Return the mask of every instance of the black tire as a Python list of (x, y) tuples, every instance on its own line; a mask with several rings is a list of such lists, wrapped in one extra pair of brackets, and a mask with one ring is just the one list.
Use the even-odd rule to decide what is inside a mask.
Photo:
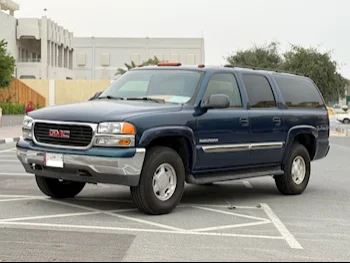
[[(141, 212), (151, 215), (159, 215), (171, 213), (177, 206), (183, 195), (185, 184), (185, 170), (183, 162), (177, 152), (170, 148), (161, 146), (158, 146), (150, 149), (146, 156), (141, 175), (139, 185), (135, 187), (130, 188), (133, 201)], [(170, 164), (175, 171), (176, 175), (176, 184), (175, 191), (169, 200), (159, 200), (154, 192), (153, 187), (153, 177), (158, 168), (161, 164)]]
[[(298, 195), (303, 193), (307, 186), (309, 182), (311, 170), (311, 165), (310, 156), (306, 148), (302, 145), (296, 142), (292, 147), (290, 154), (284, 166), (284, 174), (279, 176), (275, 176), (275, 182), (278, 189), (282, 194), (287, 195)], [(301, 157), (305, 164), (305, 176), (301, 182), (302, 183), (298, 183), (293, 180), (292, 171), (292, 165), (294, 161), (297, 157), (299, 158)]]
[(350, 120), (348, 119), (344, 119), (343, 122), (345, 124), (349, 124), (350, 122)]
[(57, 179), (40, 176), (35, 175), (36, 181), (39, 188), (44, 194), (53, 198), (61, 199), (66, 198), (72, 198), (79, 194), (83, 189), (86, 183), (67, 181), (62, 181), (62, 182)]

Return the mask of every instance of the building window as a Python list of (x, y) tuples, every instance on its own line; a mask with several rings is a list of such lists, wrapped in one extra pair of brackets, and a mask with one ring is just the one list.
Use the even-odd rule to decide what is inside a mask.
[(76, 59), (77, 57), (77, 65), (80, 66), (85, 66), (86, 64), (86, 54), (82, 53), (78, 53)]
[(100, 56), (101, 61), (101, 65), (104, 66), (109, 66), (110, 64), (110, 54), (108, 53), (102, 53)]

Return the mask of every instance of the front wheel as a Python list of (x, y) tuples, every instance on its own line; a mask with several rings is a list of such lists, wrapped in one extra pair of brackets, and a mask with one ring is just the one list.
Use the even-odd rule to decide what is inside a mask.
[(147, 214), (156, 215), (166, 214), (173, 211), (181, 200), (184, 191), (185, 179), (185, 170), (183, 162), (181, 158), (176, 151), (167, 147), (159, 146), (151, 149), (147, 154), (141, 175), (139, 185), (136, 187), (130, 187), (132, 198), (139, 210)]
[(40, 176), (35, 175), (36, 181), (39, 188), (45, 195), (55, 198), (59, 199), (64, 198), (72, 198), (79, 194), (83, 189), (85, 187), (85, 183), (68, 181), (61, 181), (57, 179)]
[(309, 154), (306, 148), (302, 145), (298, 143), (295, 143), (292, 148), (289, 155), (288, 159), (285, 164), (284, 169), (284, 174), (279, 176), (275, 176), (275, 181), (278, 189), (282, 194), (287, 195), (297, 195), (303, 193), (307, 186), (309, 182), (311, 169), (310, 158)]

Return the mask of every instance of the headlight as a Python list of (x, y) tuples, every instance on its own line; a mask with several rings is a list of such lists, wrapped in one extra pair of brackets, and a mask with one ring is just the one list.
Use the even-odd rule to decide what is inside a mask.
[(33, 123), (33, 119), (27, 116), (25, 116), (22, 125), (22, 135), (24, 139), (32, 139), (32, 131)]
[(124, 122), (105, 122), (99, 124), (97, 132), (99, 134), (132, 134), (132, 135), (136, 134), (136, 130), (134, 126), (132, 124)]
[(96, 137), (94, 141), (94, 145), (98, 146), (113, 147), (131, 147), (135, 146), (135, 138), (136, 130), (135, 126), (129, 123), (123, 122), (103, 122), (105, 123), (100, 123), (97, 129), (97, 133), (95, 137)]

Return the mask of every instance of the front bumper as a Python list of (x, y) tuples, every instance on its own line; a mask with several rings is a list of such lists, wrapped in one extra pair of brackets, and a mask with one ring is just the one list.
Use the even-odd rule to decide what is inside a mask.
[[(146, 152), (144, 148), (122, 149), (90, 149), (86, 151), (70, 151), (48, 148), (44, 148), (36, 146), (31, 142), (20, 140), (17, 144), (17, 157), (22, 164), (26, 172), (41, 176), (66, 180), (93, 183), (99, 183), (116, 184), (130, 186), (137, 186), (139, 181)], [(63, 168), (53, 168), (45, 166), (45, 152), (54, 153), (59, 153), (63, 154)]]

